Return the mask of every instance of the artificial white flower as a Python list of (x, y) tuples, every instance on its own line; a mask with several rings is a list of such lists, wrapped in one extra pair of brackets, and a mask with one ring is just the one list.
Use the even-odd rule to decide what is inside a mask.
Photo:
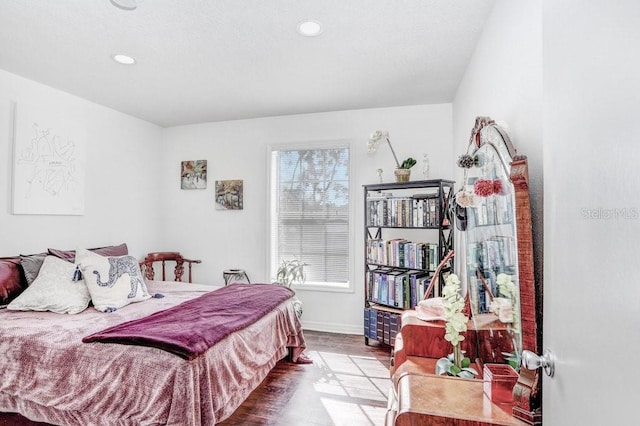
[(378, 130), (376, 131), (370, 135), (370, 140), (376, 142), (383, 138), (388, 138), (389, 134), (389, 132), (388, 131), (384, 131)]
[(444, 317), (446, 322), (445, 327), (445, 339), (455, 346), (464, 339), (463, 332), (467, 331), (467, 327), (468, 317), (462, 313), (464, 306), (464, 301), (461, 294), (460, 280), (456, 274), (450, 274), (445, 280), (445, 285), (442, 291), (443, 299), (443, 304), (445, 311)]
[(464, 208), (473, 207), (478, 205), (478, 197), (473, 193), (465, 190), (461, 190), (455, 194), (455, 198), (457, 204)]
[(464, 336), (463, 336), (457, 332), (453, 332), (455, 333), (446, 333), (445, 336), (445, 340), (449, 341), (453, 346), (457, 346), (460, 342), (464, 340)]
[(400, 168), (400, 164), (398, 161), (397, 157), (389, 139), (389, 131), (384, 131), (378, 130), (371, 134), (367, 143), (367, 149), (369, 154), (374, 154), (377, 150), (381, 140), (386, 140), (389, 146), (394, 158), (397, 168)]

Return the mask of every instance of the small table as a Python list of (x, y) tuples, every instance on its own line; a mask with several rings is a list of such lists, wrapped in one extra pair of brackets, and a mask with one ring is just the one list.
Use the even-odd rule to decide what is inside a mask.
[(240, 269), (228, 269), (223, 271), (223, 278), (226, 286), (231, 282), (236, 282), (245, 281), (250, 284), (251, 283), (248, 276), (244, 270)]

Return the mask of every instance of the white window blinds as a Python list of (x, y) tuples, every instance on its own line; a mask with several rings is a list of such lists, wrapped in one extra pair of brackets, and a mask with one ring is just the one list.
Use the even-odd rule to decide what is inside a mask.
[(305, 263), (306, 285), (333, 285), (344, 286), (349, 280), (349, 149), (345, 146), (302, 149), (281, 149), (272, 151), (271, 162), (271, 272), (273, 277), (282, 260), (297, 259)]

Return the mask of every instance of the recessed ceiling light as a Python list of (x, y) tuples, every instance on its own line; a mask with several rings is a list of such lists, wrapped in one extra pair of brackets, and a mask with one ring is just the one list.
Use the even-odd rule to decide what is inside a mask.
[(323, 30), (323, 28), (320, 22), (312, 20), (308, 20), (302, 22), (298, 24), (298, 31), (301, 35), (309, 37), (317, 36), (321, 34)]
[(116, 54), (112, 56), (113, 60), (121, 64), (126, 65), (131, 65), (135, 64), (136, 60), (132, 57), (127, 55), (121, 54)]
[(110, 0), (110, 1), (114, 6), (124, 10), (135, 10), (137, 7), (137, 0)]

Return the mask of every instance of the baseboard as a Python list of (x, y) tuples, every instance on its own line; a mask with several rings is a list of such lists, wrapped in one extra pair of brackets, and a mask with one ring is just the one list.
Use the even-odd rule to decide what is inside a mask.
[(306, 321), (302, 317), (302, 325), (304, 330), (308, 330), (326, 332), (344, 334), (360, 335), (361, 333), (363, 336), (363, 329), (362, 325), (345, 324), (339, 323), (335, 323), (312, 321)]

